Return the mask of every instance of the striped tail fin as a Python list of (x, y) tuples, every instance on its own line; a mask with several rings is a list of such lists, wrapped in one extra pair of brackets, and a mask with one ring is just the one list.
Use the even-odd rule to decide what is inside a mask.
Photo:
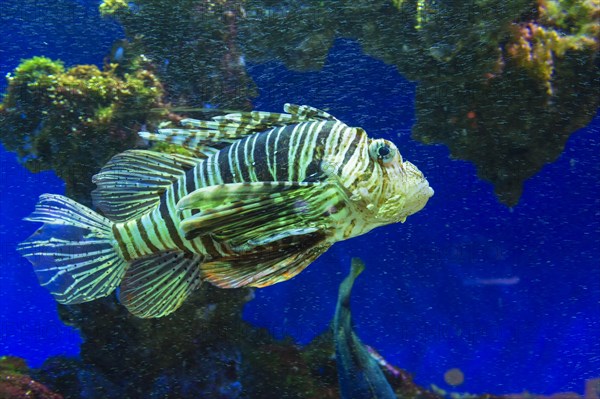
[(65, 196), (46, 194), (41, 196), (34, 213), (24, 220), (45, 223), (30, 238), (18, 245), (18, 251), (31, 262), (41, 285), (47, 288), (60, 304), (75, 304), (106, 296), (113, 292), (122, 280), (127, 264), (118, 251), (112, 230), (113, 222)]

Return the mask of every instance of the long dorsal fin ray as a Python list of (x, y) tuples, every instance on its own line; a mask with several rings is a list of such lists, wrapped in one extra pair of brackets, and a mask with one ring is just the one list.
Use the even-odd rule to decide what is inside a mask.
[(324, 111), (314, 107), (306, 105), (299, 105), (287, 103), (284, 106), (284, 110), (290, 114), (295, 115), (300, 118), (304, 121), (319, 121), (323, 120), (340, 121), (330, 114)]
[(119, 298), (129, 311), (139, 317), (145, 318), (160, 317), (166, 316), (179, 308), (184, 301), (201, 283), (199, 264), (203, 261), (200, 255), (190, 254), (179, 251), (163, 251), (135, 261), (130, 265), (121, 284)]
[(142, 132), (138, 134), (145, 139), (155, 141), (161, 141), (182, 146), (200, 155), (206, 155), (233, 143), (238, 140), (258, 132), (262, 132), (271, 128), (304, 122), (329, 120), (338, 121), (336, 118), (326, 112), (310, 106), (305, 105), (285, 104), (284, 109), (287, 113), (278, 113), (257, 111), (234, 113), (215, 117), (210, 120), (184, 119), (180, 122), (183, 128), (167, 128), (159, 129), (157, 133)]
[(92, 198), (95, 206), (103, 212), (105, 216), (114, 221), (123, 222), (140, 216), (150, 211), (159, 203), (160, 195), (175, 181), (203, 160), (176, 154), (167, 154), (144, 150), (129, 150), (115, 156), (106, 164), (98, 174), (93, 177), (93, 182), (97, 184), (97, 188), (92, 193)]

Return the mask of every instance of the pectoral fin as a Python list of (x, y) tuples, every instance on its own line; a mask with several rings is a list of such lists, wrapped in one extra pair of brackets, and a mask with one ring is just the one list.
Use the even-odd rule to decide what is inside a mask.
[(241, 253), (255, 250), (260, 247), (268, 246), (280, 241), (306, 236), (313, 233), (317, 233), (318, 229), (314, 227), (307, 227), (305, 228), (286, 228), (273, 231), (269, 234), (263, 235), (249, 240), (239, 245), (232, 248), (234, 251)]
[(206, 263), (201, 266), (202, 278), (221, 288), (236, 288), (245, 286), (258, 287), (264, 287), (290, 279), (299, 273), (329, 248), (330, 244), (323, 241), (324, 236), (320, 233), (308, 233), (304, 235), (290, 236), (277, 242), (272, 242), (268, 250), (252, 251)]
[(323, 213), (337, 201), (335, 187), (327, 182), (258, 182), (254, 183), (239, 183), (211, 186), (197, 190), (181, 199), (177, 205), (178, 210), (194, 209), (199, 211), (182, 221), (180, 227), (188, 240), (209, 233), (221, 240), (234, 240), (234, 245), (277, 231), (284, 227), (293, 228), (305, 228), (310, 221), (318, 220)]
[(293, 182), (279, 181), (277, 182), (257, 182), (224, 184), (205, 187), (196, 190), (182, 198), (177, 205), (178, 210), (193, 209), (204, 209), (214, 207), (224, 203), (228, 203), (260, 197), (269, 197), (274, 198), (278, 194), (293, 192), (304, 189), (309, 189), (319, 184), (312, 182)]

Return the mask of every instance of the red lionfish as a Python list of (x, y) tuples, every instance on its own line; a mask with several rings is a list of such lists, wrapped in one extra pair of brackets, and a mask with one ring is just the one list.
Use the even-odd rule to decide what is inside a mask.
[(64, 196), (47, 194), (41, 196), (34, 213), (25, 220), (45, 223), (29, 239), (19, 245), (18, 250), (31, 261), (39, 280), (61, 304), (75, 304), (110, 295), (119, 286), (119, 301), (138, 317), (162, 317), (176, 310), (204, 280), (222, 288), (263, 287), (290, 279), (299, 273), (336, 242), (363, 234), (378, 226), (404, 221), (406, 217), (422, 209), (433, 193), (422, 173), (411, 163), (403, 160), (396, 146), (386, 139), (370, 139), (363, 129), (348, 126), (326, 112), (312, 107), (285, 104), (286, 113), (248, 112), (215, 117), (209, 121), (186, 119), (181, 121), (182, 128), (159, 129), (157, 133), (139, 132), (142, 138), (178, 144), (193, 152), (194, 157), (143, 150), (129, 150), (113, 157), (93, 179), (97, 186), (92, 195), (94, 204), (103, 216)]

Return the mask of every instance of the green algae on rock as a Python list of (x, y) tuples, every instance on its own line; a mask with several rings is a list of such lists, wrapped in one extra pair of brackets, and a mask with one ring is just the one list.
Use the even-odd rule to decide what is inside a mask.
[(0, 141), (10, 151), (16, 152), (20, 162), (31, 171), (53, 170), (66, 182), (68, 195), (85, 201), (92, 186), (91, 176), (115, 154), (134, 146), (138, 140), (137, 131), (153, 116), (151, 110), (162, 105), (161, 100), (163, 92), (161, 85), (152, 72), (142, 69), (118, 77), (110, 65), (103, 72), (93, 65), (79, 65), (66, 70), (62, 62), (51, 60), (45, 57), (34, 57), (22, 62), (8, 77), (8, 88), (0, 108)]

